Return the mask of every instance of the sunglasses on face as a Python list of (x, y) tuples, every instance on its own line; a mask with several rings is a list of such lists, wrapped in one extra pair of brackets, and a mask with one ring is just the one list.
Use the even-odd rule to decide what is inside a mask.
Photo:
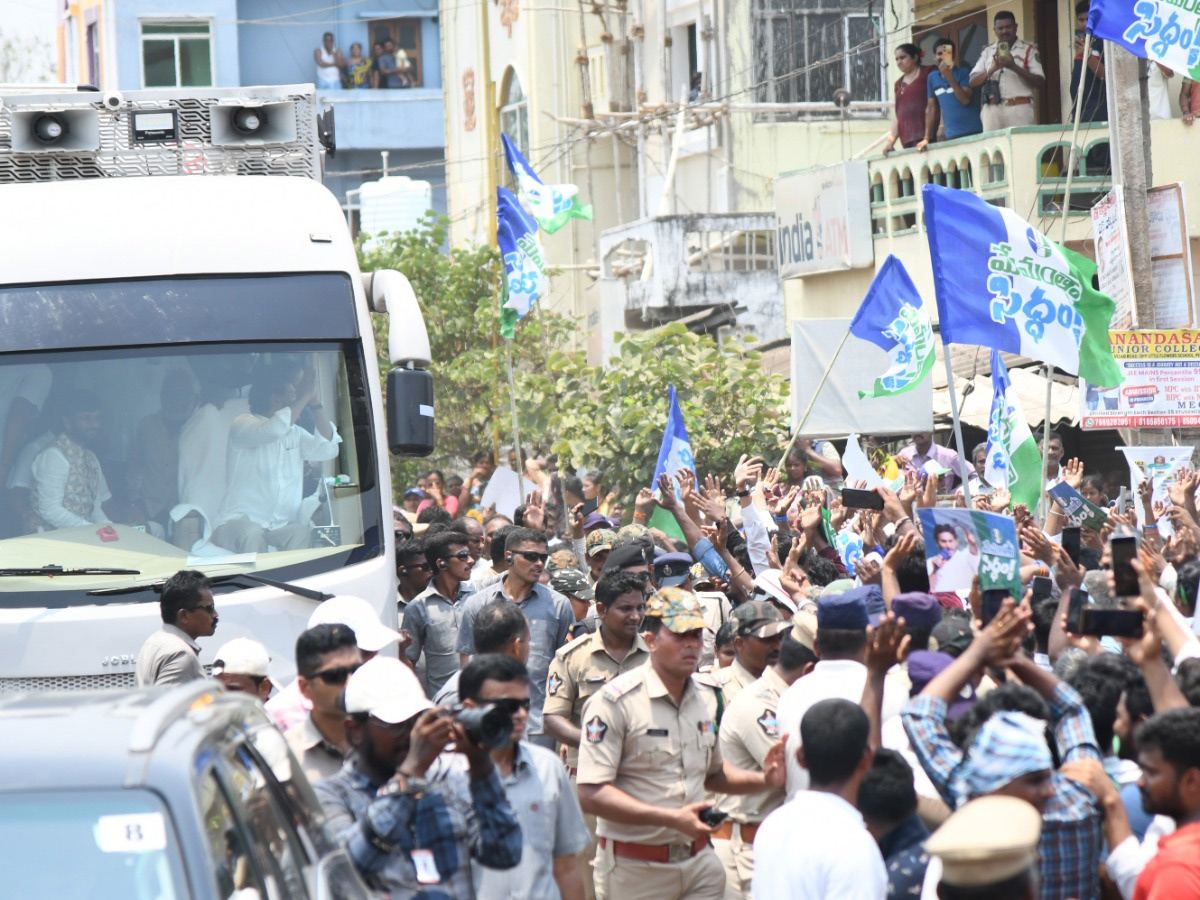
[(532, 563), (545, 563), (550, 555), (546, 552), (528, 551), (514, 551), (515, 554)]
[(215, 604), (209, 604), (207, 605), (201, 605), (190, 608), (190, 611), (202, 611), (213, 617), (216, 613)]
[(332, 668), (314, 673), (313, 677), (318, 678), (327, 684), (333, 686), (340, 686), (345, 684), (349, 676), (359, 668), (361, 664), (356, 664), (349, 666), (341, 666)]
[(520, 710), (529, 711), (531, 707), (531, 702), (530, 698), (516, 699), (518, 698), (505, 698), (507, 699), (484, 700), (481, 702), (495, 705), (498, 708), (503, 710), (511, 716), (516, 714)]
[(432, 571), (432, 566), (427, 562), (423, 563), (416, 563), (407, 565), (402, 568), (402, 573), (407, 574), (409, 570)]
[(462, 561), (466, 561), (470, 560), (472, 555), (469, 550), (462, 550), (452, 554), (447, 558), (457, 559)]

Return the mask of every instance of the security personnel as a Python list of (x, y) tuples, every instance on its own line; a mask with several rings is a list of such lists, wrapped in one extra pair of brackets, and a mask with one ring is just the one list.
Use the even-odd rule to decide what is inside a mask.
[[(632, 573), (618, 571), (604, 575), (597, 586), (596, 620), (599, 626), (593, 633), (585, 634), (558, 650), (549, 668), (546, 701), (544, 707), (544, 728), (564, 748), (571, 784), (575, 786), (581, 737), (582, 711), (585, 703), (616, 676), (642, 665), (649, 659), (649, 651), (639, 632), (646, 611), (642, 578)], [(590, 897), (594, 897), (591, 863), (595, 853), (596, 819), (591, 815), (585, 815), (585, 823), (594, 840), (581, 857), (585, 862), (585, 887)]]
[[(762, 769), (771, 748), (780, 738), (776, 715), (779, 697), (793, 682), (812, 669), (817, 659), (812, 645), (816, 628), (815, 614), (807, 608), (801, 610), (783, 637), (778, 662), (766, 669), (761, 677), (739, 693), (729, 705), (721, 721), (719, 744), (722, 755), (729, 763), (751, 771)], [(753, 841), (761, 822), (786, 799), (786, 790), (776, 789), (765, 793), (722, 798), (717, 807), (730, 815), (713, 834), (714, 849), (725, 867), (727, 878), (725, 900), (743, 900), (749, 896), (753, 872)]]
[(1036, 808), (1024, 800), (1008, 796), (989, 795), (972, 800), (953, 813), (924, 844), (924, 849), (931, 858), (929, 868), (940, 865), (938, 896), (948, 898), (990, 896), (1010, 898), (1014, 900), (1034, 900), (1038, 895), (1038, 846), (1043, 819)]
[(695, 595), (668, 586), (648, 599), (643, 634), (651, 656), (647, 664), (617, 677), (587, 703), (583, 711), (583, 740), (580, 747), (579, 792), (583, 812), (596, 815), (599, 840), (595, 863), (595, 885), (597, 900), (722, 900), (726, 874), (710, 845), (713, 827), (699, 817), (708, 806), (704, 790), (742, 794), (783, 787), (783, 742), (772, 748), (763, 772), (748, 772), (724, 762), (717, 745), (715, 692), (691, 678), (699, 661), (704, 623)]
[(735, 655), (734, 664), (710, 673), (722, 691), (724, 705), (728, 706), (739, 692), (761, 677), (768, 667), (778, 662), (782, 635), (790, 626), (776, 606), (763, 600), (740, 604), (732, 613)]
[(718, 632), (731, 618), (733, 607), (727, 595), (719, 590), (701, 563), (697, 562), (691, 568), (692, 580), (689, 589), (695, 592), (702, 608), (702, 612), (706, 625), (701, 663), (701, 670), (715, 668), (716, 638)]
[(985, 47), (970, 74), (969, 87), (979, 91), (982, 100), (981, 115), (983, 130), (987, 132), (1013, 127), (1037, 124), (1033, 102), (1034, 91), (1045, 84), (1045, 76), (1037, 46), (1018, 38), (1016, 18), (1011, 11), (1003, 10), (996, 13), (994, 19), (994, 31), (997, 41)]
[(576, 619), (568, 629), (568, 642), (596, 630), (597, 621), (592, 603), (595, 593), (587, 576), (576, 568), (561, 568), (551, 573), (550, 582), (551, 588), (567, 597)]
[(585, 542), (585, 549), (586, 561), (590, 576), (594, 582), (598, 580), (610, 552), (615, 546), (616, 532), (607, 528), (600, 528), (588, 533)]

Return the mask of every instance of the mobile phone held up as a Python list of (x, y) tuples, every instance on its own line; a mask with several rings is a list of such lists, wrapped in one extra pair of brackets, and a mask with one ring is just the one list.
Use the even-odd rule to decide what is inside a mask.
[(1061, 538), (1062, 547), (1073, 563), (1077, 566), (1079, 565), (1081, 544), (1081, 533), (1079, 527), (1068, 527), (1061, 530)]
[(1136, 638), (1143, 636), (1143, 613), (1137, 610), (1102, 608), (1087, 606), (1080, 611), (1080, 621), (1079, 634), (1099, 637), (1106, 636)]
[(1067, 615), (1067, 632), (1071, 634), (1081, 634), (1081, 612), (1087, 604), (1087, 595), (1085, 591), (1079, 588), (1073, 588), (1071, 595)]
[(981, 608), (981, 620), (984, 627), (990, 624), (998, 613), (1004, 601), (1010, 598), (1008, 589), (990, 589), (983, 592)]
[(1138, 576), (1131, 564), (1137, 555), (1137, 538), (1133, 536), (1125, 536), (1119, 537), (1113, 536), (1110, 540), (1111, 568), (1113, 573), (1115, 585), (1115, 597), (1132, 597), (1140, 594), (1140, 588)]
[(844, 507), (848, 508), (875, 510), (883, 510), (883, 499), (881, 495), (872, 491), (848, 488), (842, 490), (842, 500)]

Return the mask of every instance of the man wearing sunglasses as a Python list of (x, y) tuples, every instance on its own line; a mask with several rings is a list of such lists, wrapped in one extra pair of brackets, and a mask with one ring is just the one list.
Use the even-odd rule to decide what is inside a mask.
[(424, 659), (424, 670), (421, 680), (427, 696), (434, 697), (459, 668), (457, 647), (464, 602), (469, 593), (465, 586), (469, 579), (474, 560), (469, 549), (467, 535), (457, 532), (447, 531), (436, 534), (425, 542), (426, 562), (433, 573), (427, 588), (405, 608), (402, 628), (413, 636), (406, 652), (408, 659), (416, 666)]
[(160, 602), (161, 628), (150, 636), (140, 649), (136, 666), (136, 682), (138, 687), (180, 684), (204, 678), (205, 673), (198, 660), (199, 648), (196, 638), (214, 635), (219, 622), (209, 580), (203, 573), (192, 570), (182, 570), (171, 577), (163, 586)]
[(311, 713), (303, 722), (289, 729), (284, 737), (309, 781), (313, 783), (336, 774), (351, 750), (344, 728), (344, 713), (340, 706), (340, 698), (349, 676), (363, 664), (362, 656), (351, 628), (342, 624), (320, 624), (301, 633), (296, 643), (297, 684), (300, 692), (312, 705)]
[(558, 755), (551, 751), (522, 740), (529, 717), (531, 698), (528, 672), (521, 662), (507, 655), (487, 654), (475, 657), (463, 670), (459, 682), (464, 705), (479, 707), (491, 704), (505, 708), (512, 716), (513, 730), (507, 745), (490, 751), (507, 797), (519, 820), (527, 848), (518, 867), (502, 871), (478, 865), (473, 872), (476, 895), (481, 898), (515, 898), (519, 900), (584, 900), (584, 877), (576, 855), (591, 842), (578, 802)]
[(378, 656), (364, 664), (348, 680), (344, 695), (346, 736), (354, 752), (338, 772), (315, 786), (330, 832), (338, 840), (370, 887), (393, 898), (437, 897), (446, 900), (472, 900), (476, 895), (472, 881), (472, 863), (506, 870), (519, 864), (523, 855), (523, 831), (502, 786), (488, 749), (473, 742), (455, 716), (435, 707), (423, 694), (414, 672), (397, 659)]
[(565, 643), (575, 617), (569, 601), (559, 593), (539, 582), (549, 555), (544, 533), (523, 527), (514, 527), (506, 536), (504, 561), (509, 568), (496, 583), (478, 590), (465, 604), (458, 634), (458, 649), (461, 665), (465, 667), (471, 654), (475, 654), (474, 631), (475, 616), (483, 606), (498, 599), (519, 604), (530, 623), (531, 637), (528, 665), (533, 705), (526, 733), (529, 742), (553, 749), (555, 740), (544, 733), (542, 715), (550, 663), (556, 650)]
[(410, 538), (397, 544), (395, 553), (398, 582), (398, 596), (397, 600), (398, 610), (401, 617), (409, 604), (425, 590), (431, 580), (434, 569), (426, 558), (426, 547), (422, 538)]

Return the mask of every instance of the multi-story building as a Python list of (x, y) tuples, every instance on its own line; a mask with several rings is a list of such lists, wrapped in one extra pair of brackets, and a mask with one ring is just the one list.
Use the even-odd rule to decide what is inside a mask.
[(215, 0), (195, 6), (170, 0), (59, 0), (58, 71), (61, 82), (94, 84), (102, 90), (315, 83), (317, 75), (316, 53), (326, 31), (334, 35), (334, 46), (346, 56), (355, 42), (369, 55), (373, 42), (390, 39), (408, 56), (410, 87), (403, 89), (320, 89), (318, 102), (335, 110), (337, 152), (326, 163), (326, 183), (345, 203), (346, 193), (381, 175), (381, 151), (388, 151), (388, 171), (431, 183), (433, 209), (446, 212), (440, 23), (435, 0), (379, 0), (370, 4), (302, 0), (282, 6), (270, 0)]

